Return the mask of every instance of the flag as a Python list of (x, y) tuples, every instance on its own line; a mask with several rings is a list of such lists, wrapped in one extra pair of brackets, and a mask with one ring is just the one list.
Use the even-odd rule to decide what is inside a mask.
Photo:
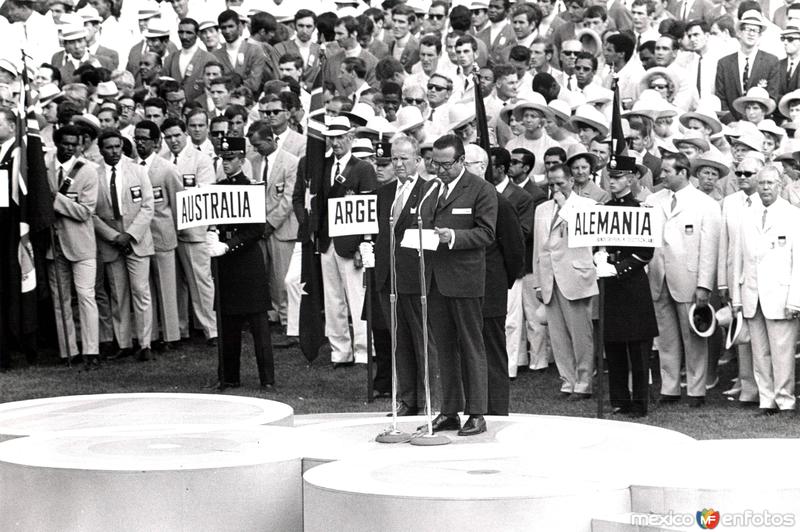
[(491, 145), (489, 134), (488, 122), (486, 114), (485, 105), (477, 73), (473, 73), (474, 79), (475, 101), (477, 125), (478, 144), (486, 153), (489, 160), (484, 177), (490, 181), (492, 169), (490, 151)]
[[(4, 177), (3, 184), (8, 187), (3, 196), (12, 200), (0, 206), (0, 224), (4, 229), (0, 244), (3, 254), (3, 263), (0, 269), (0, 299), (3, 333), (8, 333), (19, 347), (25, 347), (26, 336), (37, 331), (37, 289), (48, 291), (45, 279), (44, 254), (49, 240), (47, 230), (56, 221), (46, 171), (43, 148), (38, 129), (38, 123), (32, 110), (34, 100), (31, 95), (26, 68), (22, 68), (22, 88), (16, 114), (16, 138), (10, 154), (6, 154), (0, 165), (0, 172)], [(0, 365), (7, 364), (7, 360), (0, 360)], [(8, 354), (0, 352), (0, 359)], [(7, 348), (8, 344), (1, 342)]]
[(612, 147), (611, 152), (617, 155), (627, 155), (627, 146), (622, 126), (619, 90), (616, 75), (614, 75), (613, 86), (613, 102), (611, 128)]
[(326, 143), (320, 131), (321, 123), (314, 119), (315, 113), (323, 111), (323, 74), (325, 67), (323, 63), (314, 81), (311, 93), (311, 102), (307, 130), (307, 143), (306, 154), (298, 173), (298, 178), (304, 185), (304, 201), (305, 219), (299, 232), (298, 237), (302, 246), (301, 273), (301, 292), (299, 334), (299, 341), (302, 352), (310, 363), (317, 358), (321, 346), (325, 343), (323, 289), (320, 257), (316, 241), (316, 234), (319, 227), (318, 213), (319, 189), (319, 167), (325, 159)]

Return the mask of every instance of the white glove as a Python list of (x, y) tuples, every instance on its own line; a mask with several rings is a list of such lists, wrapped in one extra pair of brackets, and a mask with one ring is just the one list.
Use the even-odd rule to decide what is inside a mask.
[(212, 244), (207, 244), (207, 248), (210, 256), (213, 257), (217, 257), (223, 255), (229, 251), (228, 245), (224, 243), (217, 242)]
[(206, 244), (209, 246), (219, 243), (219, 235), (217, 231), (213, 230), (210, 230), (206, 232)]
[(617, 271), (614, 265), (613, 265), (606, 262), (602, 263), (598, 263), (596, 266), (596, 274), (598, 278), (610, 277), (614, 277), (617, 275)]
[(605, 249), (601, 249), (593, 254), (593, 260), (595, 265), (608, 264), (608, 254)]
[(366, 268), (374, 268), (375, 266), (374, 244), (371, 242), (362, 242), (359, 246), (359, 251), (361, 255), (363, 267)]

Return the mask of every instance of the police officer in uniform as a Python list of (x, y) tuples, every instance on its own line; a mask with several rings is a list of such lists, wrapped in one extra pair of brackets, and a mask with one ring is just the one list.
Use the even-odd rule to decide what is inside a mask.
[[(229, 224), (217, 226), (217, 231), (209, 231), (207, 242), (210, 254), (217, 262), (217, 295), (216, 302), (221, 316), (222, 358), (219, 373), (219, 390), (240, 386), (241, 333), (243, 324), (247, 322), (253, 338), (260, 383), (263, 390), (272, 390), (274, 383), (274, 366), (268, 314), (270, 308), (270, 294), (262, 249), (259, 242), (265, 230), (264, 224)], [(222, 141), (222, 156), (225, 178), (218, 185), (248, 185), (252, 182), (242, 171), (245, 155), (245, 138), (226, 137)]]
[[(623, 247), (608, 247), (595, 253), (598, 278), (605, 278), (605, 299), (602, 311), (605, 317), (604, 344), (609, 372), (609, 388), (610, 400), (614, 414), (627, 414), (633, 417), (644, 417), (647, 413), (649, 392), (648, 385), (648, 362), (653, 338), (659, 334), (645, 267), (653, 256), (653, 248)], [(631, 184), (637, 170), (634, 158), (613, 154), (608, 165), (609, 188), (613, 198), (606, 205), (618, 207), (639, 207), (640, 203), (631, 193)], [(629, 368), (632, 375), (632, 391), (628, 387)]]

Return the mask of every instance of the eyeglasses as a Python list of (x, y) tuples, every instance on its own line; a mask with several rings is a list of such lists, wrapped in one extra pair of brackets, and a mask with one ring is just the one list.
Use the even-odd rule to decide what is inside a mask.
[(439, 86), (434, 84), (428, 84), (426, 88), (430, 91), (434, 91), (439, 92), (448, 90), (447, 89), (447, 87), (443, 86)]
[(285, 111), (286, 110), (280, 109), (267, 110), (263, 110), (259, 109), (259, 114), (270, 116), (275, 116)]
[(428, 18), (434, 20), (440, 20), (444, 19), (445, 15), (443, 14), (428, 14)]
[(577, 66), (573, 69), (577, 72), (589, 72), (593, 70), (591, 67), (583, 66)]
[(800, 37), (781, 36), (780, 39), (781, 41), (788, 42), (793, 42), (797, 40), (800, 40)]
[(740, 171), (738, 170), (733, 173), (738, 177), (744, 177), (749, 178), (757, 174), (757, 172), (749, 171)]
[(406, 105), (421, 105), (425, 103), (426, 103), (426, 99), (405, 98), (403, 100)]
[(431, 161), (431, 166), (435, 169), (442, 169), (448, 171), (461, 159), (459, 159), (447, 162), (443, 162)]
[(209, 133), (210, 136), (215, 137), (223, 137), (227, 134), (226, 133), (225, 131), (213, 131)]
[(741, 33), (761, 33), (761, 29), (759, 26), (747, 25), (742, 25), (740, 29)]
[(566, 50), (562, 50), (562, 54), (566, 56), (577, 56), (580, 52), (581, 51)]

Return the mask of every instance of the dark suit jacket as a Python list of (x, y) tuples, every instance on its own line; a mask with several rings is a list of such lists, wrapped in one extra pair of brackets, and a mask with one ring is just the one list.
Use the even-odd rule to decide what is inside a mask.
[[(74, 76), (75, 67), (71, 61), (67, 60), (65, 51), (62, 50), (53, 55), (51, 62), (59, 71), (64, 84), (81, 81), (80, 79)], [(96, 56), (90, 54), (88, 62), (87, 60), (80, 65), (89, 64), (96, 67), (103, 67), (111, 69), (111, 59), (106, 56)]]
[(485, 248), (493, 242), (495, 235), (495, 227), (497, 216), (497, 193), (493, 186), (481, 178), (465, 171), (454, 189), (450, 192), (448, 197), (439, 201), (436, 205), (433, 223), (435, 227), (453, 229), (455, 234), (453, 249), (449, 249), (449, 244), (440, 244), (433, 256), (432, 269), (436, 284), (440, 293), (445, 297), (464, 298), (483, 298), (485, 286)]
[(264, 73), (266, 66), (266, 56), (263, 49), (259, 44), (248, 41), (244, 41), (239, 49), (235, 66), (231, 63), (225, 44), (219, 49), (213, 51), (213, 55), (224, 67), (226, 73), (235, 72), (241, 76), (246, 86), (256, 95), (261, 93), (262, 84)]
[[(139, 65), (142, 57), (142, 53), (146, 43), (144, 39), (134, 45), (129, 52), (127, 66), (126, 64), (126, 69), (136, 77), (139, 71)], [(175, 53), (178, 49), (176, 45), (170, 41), (167, 45), (165, 53), (165, 57)]]
[(495, 64), (499, 63), (508, 56), (508, 51), (516, 44), (517, 40), (515, 33), (513, 31), (513, 26), (509, 22), (495, 38), (493, 42), (490, 41), (491, 35), (491, 26), (486, 27), (474, 36), (486, 45), (489, 55), (490, 60)]
[[(113, 72), (115, 70), (119, 67), (119, 55), (116, 51), (106, 47), (99, 45), (95, 54), (98, 58), (102, 57), (107, 58), (108, 62), (111, 66), (110, 70)], [(101, 58), (101, 62), (103, 61)]]
[(375, 39), (374, 38), (368, 47), (368, 51), (372, 54), (379, 60), (389, 55), (389, 50), (388, 46), (385, 42)]
[[(407, 248), (402, 248), (400, 244), (407, 229), (418, 229), (417, 209), (420, 201), (435, 182), (418, 178), (394, 226), (395, 240), (395, 250), (397, 294), (420, 294), (419, 273), (419, 256), (417, 251)], [(389, 272), (390, 268), (390, 224), (389, 220), (399, 181), (393, 181), (379, 188), (377, 192), (378, 198), (378, 209), (379, 231), (375, 246), (376, 263), (375, 268), (375, 282), (377, 290), (385, 290), (388, 294), (390, 290)], [(424, 251), (426, 264), (430, 263), (433, 251)], [(426, 287), (430, 283), (431, 269), (426, 267)], [(426, 202), (436, 200), (429, 198)]]
[[(724, 123), (742, 119), (733, 107), (733, 101), (743, 95), (741, 87), (742, 74), (738, 67), (738, 51), (720, 59), (718, 63), (715, 87), (722, 106), (722, 111), (727, 112), (721, 119)], [(780, 85), (779, 60), (771, 54), (759, 50), (751, 67), (748, 79), (747, 89), (757, 86), (764, 81), (768, 82), (766, 88), (773, 100), (778, 101)]]
[(778, 94), (781, 96), (800, 87), (800, 64), (795, 64), (791, 78), (787, 78), (788, 58), (780, 59), (778, 66), (779, 82), (779, 87)]
[[(646, 152), (642, 160), (642, 164), (648, 168), (651, 172), (653, 177), (653, 186), (658, 185), (661, 181), (661, 159), (655, 156), (648, 152)], [(646, 182), (641, 184), (647, 186)]]
[(335, 181), (332, 186), (330, 176), (334, 162), (332, 156), (325, 159), (322, 172), (315, 177), (319, 182), (315, 188), (318, 192), (318, 212), (319, 228), (318, 235), (320, 251), (326, 252), (332, 241), (336, 252), (339, 256), (352, 259), (362, 239), (361, 235), (338, 237), (331, 239), (328, 235), (327, 205), (328, 199), (345, 197), (343, 196), (350, 194), (372, 193), (377, 187), (377, 180), (373, 166), (369, 163), (351, 156), (346, 166), (341, 170), (341, 174), (344, 179), (342, 183)]
[[(419, 42), (412, 36), (411, 36), (402, 52), (399, 60), (404, 67), (407, 73), (411, 73), (411, 67), (419, 61)], [(389, 54), (390, 55), (394, 54), (394, 49), (396, 45), (396, 41), (393, 41), (388, 44)]]
[[(340, 68), (346, 57), (345, 50), (341, 48), (329, 55), (326, 64), (325, 79), (334, 83), (338, 92), (345, 95), (348, 92), (341, 83)], [(378, 88), (377, 79), (375, 75), (375, 70), (378, 60), (369, 52), (363, 48), (359, 57), (365, 61), (367, 71), (365, 80), (371, 87)]]
[(205, 107), (205, 96), (203, 78), (203, 69), (208, 62), (217, 60), (212, 54), (199, 48), (192, 57), (187, 67), (185, 77), (181, 77), (179, 63), (180, 51), (169, 54), (165, 60), (162, 71), (165, 75), (182, 82), (187, 101), (199, 100), (201, 104)]
[(486, 249), (486, 266), (485, 289), (482, 309), (484, 319), (505, 316), (507, 312), (507, 299), (508, 291), (513, 285), (518, 276), (514, 273), (521, 271), (524, 265), (525, 246), (523, 240), (522, 230), (513, 206), (502, 194), (497, 193), (497, 217), (494, 240)]
[[(534, 213), (535, 208), (532, 197), (522, 188), (510, 181), (501, 195), (512, 205), (518, 220), (525, 242), (532, 244), (532, 240)], [(523, 263), (517, 273), (517, 278), (521, 278), (525, 273), (524, 268), (525, 264)]]
[[(313, 82), (320, 67), (320, 53), (319, 44), (315, 43), (311, 43), (308, 64), (304, 65), (303, 76), (303, 81), (310, 86)], [(281, 55), (290, 54), (300, 55), (299, 49), (293, 40), (287, 40), (276, 44), (275, 49), (279, 59)]]
[[(547, 193), (538, 185), (529, 179), (525, 185), (524, 190), (531, 196), (533, 204), (533, 210), (532, 215), (535, 215), (535, 208), (547, 200)], [(533, 239), (533, 231), (531, 230), (530, 238), (526, 238), (525, 265), (525, 273), (527, 274), (532, 273)]]

